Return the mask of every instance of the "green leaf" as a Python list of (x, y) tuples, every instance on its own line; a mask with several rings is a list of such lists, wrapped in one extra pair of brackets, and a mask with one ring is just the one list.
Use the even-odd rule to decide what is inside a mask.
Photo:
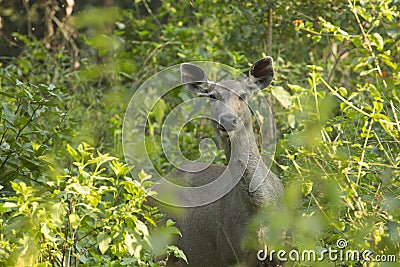
[(11, 202), (6, 202), (3, 204), (3, 208), (14, 208), (19, 206), (15, 203)]
[(374, 101), (373, 103), (375, 111), (378, 113), (383, 109), (383, 103), (379, 101)]
[(109, 155), (108, 153), (104, 154), (103, 154), (98, 151), (98, 156), (91, 159), (87, 161), (87, 164), (97, 164), (97, 168), (98, 167), (105, 163), (109, 161), (115, 160), (118, 158), (110, 156)]
[(316, 65), (307, 65), (306, 67), (311, 70), (314, 71), (318, 72), (323, 71), (323, 67)]
[(376, 68), (372, 68), (374, 69), (365, 70), (367, 71), (362, 71), (360, 74), (360, 76), (364, 76), (370, 74), (370, 73), (375, 71), (378, 69)]
[(141, 182), (145, 182), (144, 181), (149, 179), (152, 177), (146, 173), (142, 168), (141, 170), (138, 174), (138, 176)]
[(63, 202), (58, 202), (60, 203), (55, 203), (52, 205), (51, 205), (49, 209), (51, 218), (52, 218), (52, 223), (57, 226), (61, 226), (64, 222), (64, 219), (67, 212)]
[(138, 241), (136, 239), (133, 235), (132, 237), (129, 233), (126, 233), (125, 238), (125, 243), (128, 249), (128, 252), (132, 255), (134, 255), (134, 243)]
[(89, 187), (87, 186), (83, 186), (77, 183), (72, 183), (66, 187), (65, 191), (69, 193), (78, 193), (82, 195), (89, 195), (90, 193), (91, 192)]
[(69, 220), (70, 224), (73, 229), (77, 229), (80, 223), (80, 219), (78, 215), (75, 213), (73, 213), (69, 215)]
[(28, 121), (26, 117), (17, 117), (14, 122), (14, 126), (16, 127), (20, 127), (24, 126), (27, 122)]
[[(125, 258), (119, 263), (123, 266), (135, 266), (139, 265), (136, 263), (138, 262), (137, 259), (133, 258)], [(156, 266), (158, 266), (157, 264)]]
[(312, 192), (313, 188), (313, 182), (310, 180), (306, 180), (308, 181), (304, 181), (302, 185), (302, 193), (306, 196), (310, 194)]
[(143, 234), (145, 236), (143, 237), (149, 236), (149, 232), (147, 227), (142, 221), (138, 220), (135, 221), (136, 228), (135, 226), (135, 231), (139, 233), (139, 234)]
[(336, 229), (340, 231), (344, 231), (345, 229), (345, 223), (340, 221), (336, 222), (332, 222), (332, 224)]
[(107, 251), (109, 247), (112, 240), (111, 237), (103, 233), (102, 233), (97, 236), (97, 241), (99, 248), (100, 252), (103, 254)]
[(304, 90), (304, 88), (298, 85), (291, 84), (287, 84), (288, 88), (294, 91), (300, 91)]
[(292, 105), (291, 96), (283, 87), (279, 86), (275, 86), (271, 88), (272, 95), (280, 102), (283, 107), (288, 108)]
[(342, 96), (346, 96), (347, 94), (347, 89), (343, 87), (339, 87), (338, 90), (339, 94)]
[(372, 41), (372, 45), (375, 45), (376, 46), (378, 50), (383, 50), (384, 46), (384, 41), (382, 37), (379, 33), (373, 33), (373, 34), (369, 36), (371, 41)]
[(182, 250), (175, 246), (168, 246), (168, 250), (173, 253), (175, 257), (183, 259), (187, 264), (187, 260), (186, 256)]
[(67, 145), (67, 149), (69, 153), (73, 158), (75, 161), (79, 162), (81, 159), (81, 157), (79, 153), (75, 150), (68, 144)]
[(142, 250), (143, 246), (142, 245), (138, 245), (138, 246), (135, 247), (137, 248), (134, 248), (133, 254), (135, 258), (139, 259), (141, 258), (140, 254)]
[(150, 217), (149, 216), (145, 216), (143, 217), (147, 220), (146, 221), (150, 223), (151, 225), (156, 226), (156, 222)]
[(290, 115), (289, 113), (287, 118), (289, 126), (293, 129), (295, 128), (295, 115), (291, 114)]
[(37, 262), (37, 260), (39, 256), (39, 249), (38, 245), (40, 245), (31, 238), (24, 238), (26, 239), (20, 241), (24, 242), (23, 247), (19, 250), (12, 256), (16, 258), (15, 263), (13, 266), (20, 266), (22, 267), (35, 266)]
[(129, 171), (129, 167), (127, 165), (117, 161), (118, 160), (113, 160), (110, 166), (116, 176), (119, 177), (128, 173)]
[(2, 106), (2, 118), (8, 122), (13, 125), (16, 117), (10, 106), (7, 104), (3, 103)]
[(25, 196), (27, 194), (28, 190), (26, 184), (23, 182), (15, 183), (17, 182), (11, 182), (12, 188), (17, 194), (22, 194), (20, 195)]
[(47, 239), (53, 242), (56, 242), (57, 240), (57, 239), (54, 234), (51, 230), (50, 228), (47, 224), (43, 224), (41, 228), (41, 232), (44, 236)]
[(168, 219), (166, 223), (167, 228), (168, 227), (171, 227), (175, 225), (176, 224), (173, 220), (169, 219)]
[(4, 96), (12, 98), (14, 98), (16, 97), (12, 95), (2, 91), (0, 91), (0, 95), (4, 95)]
[(0, 204), (3, 210), (4, 209), (10, 209), (18, 207), (19, 206), (15, 203), (11, 202), (7, 202), (3, 203), (0, 203)]
[(165, 115), (165, 111), (167, 107), (165, 101), (162, 99), (160, 99), (155, 105), (151, 112), (151, 116), (153, 116), (159, 124), (161, 124), (163, 116)]
[(27, 89), (23, 88), (23, 89), (25, 96), (29, 98), (29, 100), (33, 101), (34, 99), (34, 97), (32, 95)]

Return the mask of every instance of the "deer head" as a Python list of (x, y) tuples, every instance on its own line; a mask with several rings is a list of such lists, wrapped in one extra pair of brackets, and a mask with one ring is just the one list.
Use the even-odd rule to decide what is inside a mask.
[(273, 61), (271, 57), (267, 57), (259, 60), (252, 65), (247, 78), (240, 80), (225, 80), (216, 82), (208, 80), (206, 73), (199, 67), (195, 65), (187, 63), (181, 64), (181, 76), (182, 82), (189, 91), (198, 95), (209, 97), (211, 102), (211, 116), (215, 119), (214, 123), (221, 136), (233, 136), (244, 127), (251, 129), (252, 122), (251, 113), (247, 104), (247, 100), (254, 91), (266, 88), (271, 82), (274, 76)]

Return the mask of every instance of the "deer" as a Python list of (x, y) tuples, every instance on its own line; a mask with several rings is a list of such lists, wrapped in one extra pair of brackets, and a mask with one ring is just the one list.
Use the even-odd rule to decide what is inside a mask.
[[(258, 261), (254, 251), (247, 251), (243, 246), (243, 241), (246, 236), (246, 228), (252, 217), (266, 205), (279, 205), (283, 190), (282, 181), (263, 163), (256, 141), (251, 112), (247, 104), (247, 100), (256, 90), (260, 90), (269, 86), (274, 76), (273, 61), (271, 57), (265, 57), (255, 62), (251, 67), (248, 75), (245, 79), (227, 80), (216, 82), (209, 81), (204, 70), (193, 64), (183, 62), (180, 66), (182, 83), (189, 92), (209, 98), (213, 120), (213, 125), (227, 158), (230, 163), (228, 166), (214, 164), (208, 165), (196, 162), (187, 163), (169, 173), (169, 177), (184, 179), (191, 186), (200, 186), (213, 181), (225, 173), (238, 180), (237, 184), (223, 197), (204, 206), (186, 208), (184, 213), (173, 218), (181, 232), (181, 237), (177, 241), (177, 245), (187, 255), (188, 266), (228, 266), (235, 265), (256, 266), (262, 263)], [(185, 262), (172, 258), (167, 261), (167, 266), (186, 266)], [(263, 263), (268, 266), (276, 266), (275, 263)]]

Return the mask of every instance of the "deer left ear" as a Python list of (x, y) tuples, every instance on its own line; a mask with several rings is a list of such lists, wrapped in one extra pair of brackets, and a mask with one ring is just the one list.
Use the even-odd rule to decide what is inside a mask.
[(269, 86), (274, 76), (273, 59), (270, 57), (267, 57), (260, 59), (254, 63), (251, 67), (249, 71), (249, 76), (250, 80), (256, 84), (260, 90), (261, 90)]

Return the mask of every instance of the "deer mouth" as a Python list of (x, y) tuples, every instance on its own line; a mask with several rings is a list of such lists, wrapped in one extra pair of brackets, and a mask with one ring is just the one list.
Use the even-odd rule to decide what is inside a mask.
[(229, 133), (233, 131), (234, 129), (235, 128), (230, 129), (229, 126), (227, 130), (227, 128), (220, 124), (219, 123), (217, 128), (218, 130), (220, 135), (224, 137), (230, 136), (229, 135)]

